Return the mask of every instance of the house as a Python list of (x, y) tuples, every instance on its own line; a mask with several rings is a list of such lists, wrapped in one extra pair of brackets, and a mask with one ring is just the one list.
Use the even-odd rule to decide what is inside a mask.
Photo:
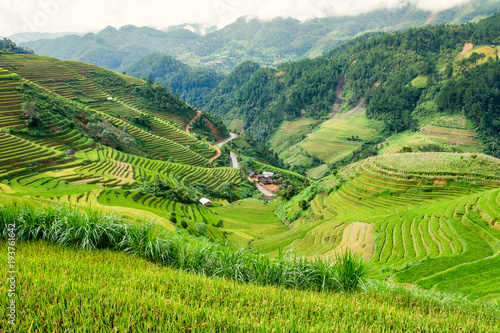
[(207, 198), (202, 198), (198, 201), (204, 206), (207, 207), (211, 207), (212, 205), (212, 201)]
[(66, 151), (66, 154), (69, 156), (74, 156), (76, 152), (74, 150), (70, 149)]
[(105, 100), (109, 101), (113, 101), (113, 97), (109, 97)]
[(257, 176), (259, 182), (263, 185), (275, 185), (277, 183), (276, 180), (273, 179), (269, 177), (266, 177), (262, 174)]
[(252, 178), (256, 178), (257, 176), (257, 175), (254, 171), (250, 170), (249, 173), (249, 177)]
[(272, 178), (274, 175), (274, 173), (270, 172), (263, 172), (262, 175), (267, 178)]

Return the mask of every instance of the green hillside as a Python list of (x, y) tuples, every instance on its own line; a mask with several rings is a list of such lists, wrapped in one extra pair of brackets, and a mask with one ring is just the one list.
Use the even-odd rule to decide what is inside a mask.
[[(265, 143), (296, 171), (320, 177), (335, 168), (379, 153), (398, 152), (404, 149), (415, 151), (482, 152), (498, 157), (499, 118), (497, 85), (500, 66), (495, 52), (500, 32), (500, 16), (496, 14), (481, 21), (460, 26), (438, 25), (386, 34), (374, 33), (364, 35), (332, 50), (326, 56), (282, 64), (273, 69), (250, 62), (243, 63), (231, 72), (206, 98), (206, 110), (219, 116), (228, 124), (240, 124), (242, 130), (259, 141)], [(452, 129), (461, 129), (469, 132), (462, 132)]]
[(238, 170), (225, 167), (215, 168), (209, 167), (209, 160), (217, 151), (199, 135), (190, 134), (183, 129), (187, 123), (199, 117), (211, 119), (211, 127), (224, 137), (228, 134), (224, 125), (213, 116), (201, 113), (170, 93), (166, 88), (87, 64), (31, 55), (0, 55), (0, 187), (0, 193), (12, 197), (34, 198), (44, 204), (56, 203), (98, 208), (104, 211), (120, 213), (129, 218), (152, 218), (168, 229), (184, 228), (194, 235), (201, 235), (196, 224), (208, 225), (202, 230), (207, 238), (223, 240), (224, 236), (217, 228), (221, 220), (215, 214), (198, 203), (198, 199), (207, 195), (217, 196), (221, 189), (236, 186), (241, 181)]
[(335, 47), (365, 32), (378, 31), (393, 31), (431, 24), (463, 24), (495, 13), (500, 7), (496, 0), (469, 1), (457, 7), (435, 13), (418, 9), (414, 5), (408, 4), (389, 9), (383, 9), (354, 16), (335, 16), (308, 20), (304, 22), (290, 18), (277, 18), (267, 21), (243, 17), (225, 27), (202, 36), (185, 29), (164, 32), (147, 27), (124, 26), (118, 30), (112, 27), (108, 27), (98, 33), (89, 33), (82, 36), (73, 35), (54, 39), (39, 40), (22, 44), (34, 50), (38, 54), (87, 62), (115, 70), (124, 70), (132, 62), (153, 53), (162, 53), (170, 55), (192, 66), (210, 66), (222, 71), (228, 72), (246, 60), (253, 60), (265, 65), (275, 66), (283, 62), (306, 58), (320, 56)]
[[(149, 77), (144, 80), (85, 63), (23, 53), (11, 44), (0, 56), (0, 244), (9, 245), (1, 257), (18, 271), (16, 286), (17, 331), (204, 331), (377, 332), (383, 331), (468, 332), (498, 332), (500, 309), (500, 63), (496, 45), (500, 34), (500, 14), (477, 20), (497, 7), (484, 0), (482, 12), (473, 3), (448, 11), (447, 20), (479, 21), (462, 25), (432, 25), (391, 33), (368, 33), (315, 58), (266, 66), (250, 60), (242, 62), (226, 76), (212, 80), (216, 72), (190, 69), (165, 56), (155, 54), (134, 64), (139, 76)], [(285, 34), (258, 33), (255, 42), (266, 47), (281, 43), (297, 50), (293, 20), (277, 19), (264, 24)], [(197, 51), (208, 57), (226, 37), (237, 41), (231, 26), (223, 39), (220, 34), (201, 36), (182, 30), (166, 32), (173, 38), (194, 42), (212, 41)], [(118, 32), (109, 27), (98, 35), (112, 39), (121, 34), (133, 35), (136, 41), (147, 35), (161, 44), (162, 31), (128, 26)], [(184, 102), (177, 94), (152, 79), (184, 86), (189, 98), (205, 106), (206, 113)], [(388, 12), (399, 14), (406, 25), (428, 17), (408, 6)], [(248, 172), (275, 173), (256, 186)], [(341, 21), (351, 33), (358, 32), (357, 19)], [(263, 22), (239, 20), (238, 25), (258, 29)], [(224, 122), (240, 132), (225, 145), (220, 141), (231, 136)], [(73, 41), (91, 47), (94, 34)], [(95, 58), (107, 49), (86, 49)], [(111, 53), (105, 60), (122, 61)], [(249, 28), (244, 34), (249, 38), (256, 32)], [(438, 12), (431, 19), (446, 21)], [(166, 70), (178, 77), (161, 77)]]

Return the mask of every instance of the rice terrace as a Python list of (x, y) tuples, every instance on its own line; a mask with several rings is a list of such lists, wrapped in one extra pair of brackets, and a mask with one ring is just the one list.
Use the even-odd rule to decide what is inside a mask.
[(494, 0), (481, 0), (430, 11), (413, 3), (352, 16), (315, 17), (301, 21), (283, 17), (266, 20), (255, 18), (240, 19), (222, 28), (196, 24), (173, 26), (163, 30), (150, 27), (123, 26), (85, 34), (26, 34), (27, 41), (0, 40), (0, 161), (1, 293), (0, 332), (500, 332), (500, 46), (500, 5)]

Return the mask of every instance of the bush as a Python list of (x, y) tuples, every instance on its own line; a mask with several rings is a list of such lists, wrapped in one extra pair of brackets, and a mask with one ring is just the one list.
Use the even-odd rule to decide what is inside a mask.
[(201, 235), (205, 234), (208, 230), (208, 226), (204, 223), (199, 222), (195, 224), (195, 227), (198, 233)]

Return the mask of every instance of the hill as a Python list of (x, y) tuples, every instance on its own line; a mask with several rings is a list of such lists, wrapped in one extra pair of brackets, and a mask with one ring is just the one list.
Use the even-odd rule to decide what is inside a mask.
[(134, 62), (124, 69), (126, 73), (134, 77), (143, 78), (151, 77), (153, 81), (167, 87), (171, 88), (173, 92), (177, 93), (179, 97), (191, 104), (196, 106), (201, 107), (204, 96), (208, 94), (219, 84), (223, 77), (214, 69), (202, 67), (191, 67), (166, 54), (151, 54)]
[[(293, 251), (302, 255), (328, 257), (348, 249), (360, 254), (372, 268), (371, 277), (388, 278), (397, 282), (416, 284), (437, 290), (462, 293), (472, 299), (491, 300), (498, 298), (498, 243), (500, 235), (500, 160), (486, 155), (447, 153), (408, 153), (377, 156), (353, 164), (341, 169), (337, 173), (311, 185), (291, 200), (268, 206), (249, 199), (237, 206), (215, 208), (220, 217), (227, 221), (224, 226), (230, 240), (240, 245), (262, 252), (267, 252), (277, 255), (279, 251)], [(259, 211), (257, 219), (248, 218), (250, 211)]]
[[(211, 136), (215, 141), (230, 135), (221, 121), (186, 104), (164, 87), (123, 75), (89, 64), (32, 55), (1, 54), (0, 59), (0, 153), (0, 193), (14, 197), (36, 198), (45, 204), (54, 203), (99, 207), (105, 211), (119, 212), (130, 218), (154, 218), (167, 228), (174, 230), (177, 226), (199, 236), (196, 223), (209, 226), (203, 229), (208, 238), (223, 240), (224, 236), (217, 228), (221, 220), (197, 201), (203, 196), (224, 196), (222, 191), (235, 190), (240, 181), (239, 171), (225, 167), (216, 168), (208, 161), (218, 155), (215, 148), (202, 137)], [(198, 134), (191, 134), (185, 130), (189, 123)], [(209, 133), (205, 134), (207, 123)]]
[[(321, 177), (328, 170), (387, 150), (384, 145), (393, 143), (396, 139), (385, 140), (398, 133), (405, 132), (409, 141), (400, 142), (400, 150), (405, 146), (422, 151), (480, 151), (499, 157), (498, 147), (498, 119), (496, 78), (500, 69), (495, 52), (498, 40), (500, 15), (496, 14), (481, 21), (460, 26), (438, 25), (387, 34), (374, 33), (364, 35), (333, 50), (325, 56), (281, 64), (276, 68), (265, 67), (253, 62), (242, 63), (226, 77), (205, 99), (204, 109), (221, 117), (228, 124), (235, 124), (258, 141), (266, 143), (296, 171)], [(419, 139), (409, 138), (418, 131), (427, 136)], [(452, 134), (452, 128), (470, 131)], [(479, 82), (473, 87), (466, 82)]]
[[(82, 61), (120, 71), (125, 69), (128, 61), (134, 61), (149, 54), (158, 52), (168, 54), (190, 65), (199, 66), (212, 66), (226, 72), (247, 60), (254, 60), (261, 64), (274, 66), (283, 62), (322, 55), (337, 46), (365, 32), (372, 31), (395, 31), (428, 24), (463, 23), (475, 20), (492, 14), (500, 9), (498, 2), (494, 0), (480, 0), (437, 13), (423, 11), (409, 5), (394, 9), (376, 11), (371, 13), (355, 16), (319, 18), (302, 22), (295, 19), (279, 18), (270, 21), (242, 18), (222, 29), (208, 33), (202, 36), (186, 29), (172, 30), (166, 32), (145, 27), (125, 26), (118, 30), (109, 27), (96, 34), (89, 33), (83, 36), (66, 36), (58, 39), (40, 40), (23, 44), (33, 49), (38, 54)], [(196, 26), (190, 29), (196, 31)]]

